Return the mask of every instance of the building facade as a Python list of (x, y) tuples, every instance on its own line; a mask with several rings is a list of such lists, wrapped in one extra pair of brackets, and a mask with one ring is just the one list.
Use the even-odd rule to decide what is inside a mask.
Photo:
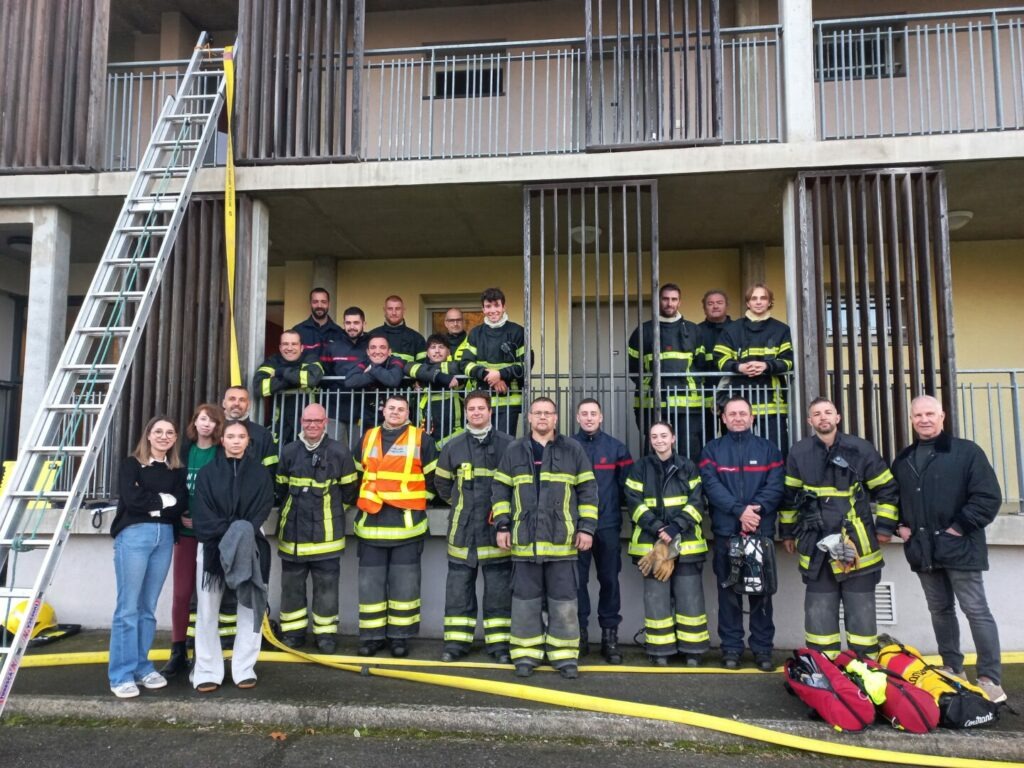
[[(742, 314), (744, 287), (764, 281), (775, 290), (774, 315), (792, 325), (797, 363), (791, 386), (791, 437), (802, 434), (801, 404), (823, 392), (838, 400), (847, 429), (874, 441), (889, 459), (910, 436), (906, 407), (913, 392), (941, 395), (952, 427), (985, 447), (1003, 486), (1005, 512), (991, 529), (993, 594), (1010, 596), (1010, 563), (1023, 545), (1021, 419), (1024, 348), (1016, 334), (1024, 263), (1024, 11), (978, 2), (845, 3), (807, 0), (459, 2), (455, 0), (206, 0), (73, 0), (65, 17), (41, 18), (34, 3), (16, 0), (0, 16), (0, 100), (0, 437), (5, 461), (15, 457), (19, 424), (32, 418), (164, 100), (172, 94), (201, 29), (220, 46), (238, 40), (234, 123), (239, 253), (235, 318), (246, 382), (280, 331), (305, 319), (311, 286), (329, 287), (336, 320), (345, 306), (360, 305), (373, 328), (388, 294), (404, 297), (408, 322), (426, 335), (448, 307), (478, 308), (479, 292), (492, 284), (505, 289), (512, 319), (525, 324), (534, 358), (529, 390), (556, 396), (564, 430), (573, 429), (572, 403), (596, 395), (606, 406), (606, 428), (639, 450), (625, 344), (631, 331), (658, 308), (650, 301), (660, 281), (682, 286), (682, 315), (699, 322), (704, 290), (724, 289), (734, 317)], [(197, 402), (217, 400), (228, 379), (223, 206), (225, 141), (218, 142), (203, 169), (110, 439), (110, 456), (124, 452), (150, 414), (160, 411), (183, 420)], [(104, 626), (113, 608), (108, 540), (84, 513), (50, 595), (63, 620)], [(930, 647), (923, 598), (896, 545), (886, 548), (892, 633)], [(803, 637), (796, 563), (783, 559), (778, 642), (797, 646)], [(435, 537), (427, 551), (423, 624), (439, 635), (443, 600), (444, 541)], [(1024, 629), (993, 597), (997, 619), (1011, 638)], [(93, 495), (108, 498), (110, 471), (102, 461)], [(349, 589), (341, 627), (353, 631), (355, 596)], [(110, 599), (81, 599), (82, 584)], [(354, 585), (353, 562), (342, 575)]]

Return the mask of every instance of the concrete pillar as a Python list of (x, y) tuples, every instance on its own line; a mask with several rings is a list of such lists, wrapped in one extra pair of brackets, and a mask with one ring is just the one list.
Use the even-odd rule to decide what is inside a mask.
[[(804, 414), (804, 401), (803, 382), (810, 380), (802, 374), (806, 367), (802, 356), (800, 327), (802, 320), (801, 315), (800, 296), (804, 287), (800, 283), (798, 264), (799, 247), (797, 221), (797, 179), (791, 179), (786, 182), (783, 192), (783, 204), (782, 208), (783, 222), (784, 265), (786, 286), (786, 310), (792, 332), (792, 342), (794, 347), (795, 377), (789, 393), (791, 413), (800, 415)], [(804, 436), (805, 422), (803, 417), (791, 419), (791, 439), (794, 443)]]
[(26, 332), (26, 346), (27, 358), (23, 380), (20, 427), (20, 440), (23, 445), (28, 433), (28, 429), (43, 399), (46, 388), (64, 347), (66, 336), (68, 284), (69, 280), (71, 219), (67, 212), (55, 206), (41, 206), (34, 209), (32, 215), (32, 245)]
[(783, 55), (784, 121), (785, 141), (793, 143), (816, 141), (815, 125), (814, 52), (812, 0), (779, 0), (780, 22), (783, 29)]
[(740, 301), (742, 301), (742, 295), (753, 283), (766, 283), (766, 264), (765, 247), (763, 243), (743, 243), (740, 247), (740, 270), (741, 292)]
[(322, 287), (329, 291), (331, 298), (331, 317), (335, 319), (338, 311), (337, 303), (337, 259), (333, 256), (316, 256), (313, 262), (313, 280), (310, 289), (314, 287)]
[(249, 261), (249, 271), (246, 275), (248, 304), (244, 319), (245, 324), (240, 328), (240, 365), (245, 382), (250, 382), (254, 373), (264, 358), (267, 296), (267, 281), (269, 258), (269, 209), (264, 201), (253, 199), (251, 205), (251, 255)]

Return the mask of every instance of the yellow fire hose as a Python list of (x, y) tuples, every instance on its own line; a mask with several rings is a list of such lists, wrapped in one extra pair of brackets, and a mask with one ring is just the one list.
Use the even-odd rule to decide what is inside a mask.
[[(895, 764), (948, 768), (1006, 768), (1024, 763), (929, 755), (863, 747), (794, 735), (717, 716), (657, 705), (652, 705), (542, 688), (525, 684), (476, 679), (471, 677), (415, 671), (415, 667), (436, 667), (438, 662), (411, 659), (374, 661), (361, 658), (307, 653), (286, 647), (275, 635), (266, 616), (263, 625), (263, 637), (281, 652), (260, 652), (259, 661), (294, 663), (312, 663), (354, 673), (422, 683), (570, 708), (676, 723), (742, 737), (772, 745), (827, 755)], [(94, 652), (25, 656), (22, 667), (36, 667), (104, 663), (108, 661), (108, 652)], [(588, 668), (602, 673), (699, 674), (765, 674), (756, 670), (724, 671), (726, 670), (607, 666)], [(508, 669), (507, 665), (488, 663), (456, 662), (444, 665), (445, 669)], [(1024, 663), (1024, 652), (1010, 652), (1002, 655), (1003, 663)], [(168, 650), (151, 652), (150, 657), (155, 660), (167, 658)]]

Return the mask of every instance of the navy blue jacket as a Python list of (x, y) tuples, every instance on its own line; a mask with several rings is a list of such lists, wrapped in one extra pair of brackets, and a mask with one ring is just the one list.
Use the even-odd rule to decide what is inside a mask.
[(317, 324), (311, 314), (307, 319), (293, 327), (293, 330), (299, 333), (302, 343), (304, 352), (316, 358), (326, 365), (324, 354), (328, 345), (335, 340), (346, 336), (342, 328), (338, 325), (328, 316), (323, 326)]
[(759, 529), (761, 535), (774, 536), (778, 509), (784, 494), (785, 463), (778, 447), (769, 440), (759, 437), (749, 430), (738, 433), (731, 432), (708, 443), (702, 450), (699, 465), (704, 493), (711, 513), (713, 533), (717, 536), (733, 536), (741, 531), (740, 516), (747, 505), (758, 504), (762, 507)]
[(598, 529), (614, 528), (619, 531), (622, 527), (621, 508), (625, 501), (625, 482), (633, 462), (627, 447), (620, 441), (600, 430), (591, 436), (580, 429), (573, 437), (584, 449), (592, 463), (598, 487)]

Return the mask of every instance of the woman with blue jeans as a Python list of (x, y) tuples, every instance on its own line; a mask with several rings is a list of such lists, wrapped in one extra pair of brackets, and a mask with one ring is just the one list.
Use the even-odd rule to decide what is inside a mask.
[(116, 604), (111, 629), (108, 675), (111, 690), (119, 699), (139, 696), (139, 686), (149, 689), (163, 688), (168, 683), (148, 659), (156, 628), (155, 608), (171, 563), (175, 525), (188, 504), (186, 469), (182, 466), (177, 449), (178, 435), (173, 423), (163, 417), (155, 417), (149, 421), (135, 450), (122, 464), (119, 481), (119, 500), (111, 531), (114, 541), (114, 562), (117, 590)]

